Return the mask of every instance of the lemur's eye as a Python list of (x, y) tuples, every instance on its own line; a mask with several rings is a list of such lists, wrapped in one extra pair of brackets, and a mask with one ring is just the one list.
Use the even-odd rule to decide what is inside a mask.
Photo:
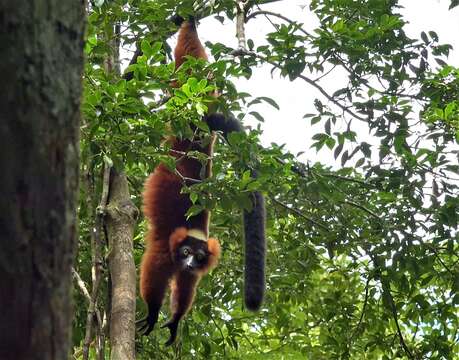
[(183, 248), (182, 251), (182, 255), (185, 257), (189, 255), (190, 254), (190, 250), (187, 248)]
[(201, 252), (200, 252), (196, 254), (196, 260), (199, 262), (203, 261), (205, 257), (205, 255)]

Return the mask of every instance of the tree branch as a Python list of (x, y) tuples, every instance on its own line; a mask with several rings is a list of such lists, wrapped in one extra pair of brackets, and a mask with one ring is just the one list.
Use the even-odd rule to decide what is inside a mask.
[(350, 205), (364, 211), (365, 212), (370, 215), (377, 219), (377, 220), (382, 221), (379, 216), (367, 208), (353, 201), (347, 200), (341, 202), (348, 205)]
[(125, 174), (112, 168), (110, 172), (110, 188), (107, 207), (105, 224), (109, 243), (108, 266), (109, 266), (111, 295), (109, 329), (110, 339), (110, 360), (135, 360), (135, 315), (136, 293), (136, 273), (133, 255), (133, 244), (134, 228), (139, 211), (131, 200), (127, 178)]
[(440, 263), (446, 270), (449, 274), (450, 273), (454, 278), (456, 275), (446, 264), (441, 258), (440, 255), (437, 250), (433, 245), (426, 243), (425, 242), (425, 246), (432, 251), (437, 259)]
[(350, 182), (360, 184), (364, 186), (377, 189), (377, 187), (362, 180), (347, 177), (330, 173), (326, 173), (324, 174), (320, 174), (321, 176), (334, 178), (348, 182)]
[(299, 216), (311, 223), (315, 225), (328, 232), (330, 231), (326, 226), (311, 218), (304, 214), (300, 211), (297, 209), (293, 208), (282, 202), (278, 200), (273, 197), (270, 197), (270, 200), (284, 208), (289, 211), (294, 213)]
[[(281, 19), (289, 23), (295, 25), (299, 25), (296, 22), (280, 14), (269, 11), (263, 10), (259, 10), (252, 13), (246, 17), (246, 21), (247, 23), (250, 19), (254, 18), (259, 15), (263, 15), (267, 16), (267, 15), (276, 17)], [(298, 27), (298, 30), (302, 32), (304, 34), (309, 37), (311, 37), (311, 35), (305, 30), (301, 27)]]
[(367, 279), (367, 281), (365, 287), (365, 294), (364, 301), (361, 314), (359, 320), (359, 321), (351, 337), (351, 342), (359, 330), (360, 327), (363, 320), (369, 297), (369, 284), (371, 279), (370, 275)]
[(383, 296), (389, 301), (390, 309), (393, 318), (395, 322), (400, 343), (405, 352), (410, 359), (414, 359), (414, 357), (407, 345), (405, 341), (399, 324), (397, 310), (396, 305), (390, 290), (390, 283), (388, 279), (381, 273), (384, 267), (378, 257), (373, 254), (366, 246), (365, 249), (369, 255), (375, 267), (378, 271), (379, 275), (379, 280), (381, 284)]
[(72, 269), (72, 273), (73, 277), (81, 291), (83, 295), (87, 300), (89, 302), (91, 301), (91, 297), (84, 282), (80, 276), (73, 267)]
[(247, 50), (246, 49), (245, 25), (246, 19), (246, 10), (247, 0), (237, 0), (236, 5), (236, 36), (238, 40), (238, 45), (239, 49)]
[(255, 5), (261, 5), (276, 2), (281, 0), (249, 0), (247, 4), (247, 8), (249, 8)]
[[(367, 122), (367, 119), (358, 115), (347, 107), (343, 105), (338, 101), (336, 100), (330, 95), (319, 85), (315, 82), (309, 78), (301, 74), (299, 74), (296, 76), (309, 84), (318, 90), (324, 97), (337, 106), (345, 112), (357, 119), (364, 122)], [(242, 49), (238, 49), (230, 53), (230, 55), (237, 56), (254, 56), (262, 61), (271, 65), (278, 69), (283, 70), (283, 68), (280, 64), (276, 63), (261, 55), (254, 52), (241, 50)]]
[(188, 185), (185, 183), (189, 182), (187, 183), (195, 184), (202, 183), (202, 180), (186, 177), (181, 174), (177, 169), (174, 169), (174, 173), (180, 178), (185, 185)]
[(390, 290), (390, 286), (386, 279), (383, 278), (385, 277), (381, 277), (380, 281), (384, 292), (386, 296), (390, 303), (391, 311), (394, 320), (396, 325), (397, 331), (401, 345), (406, 353), (410, 359), (414, 359), (414, 357), (410, 350), (405, 342), (401, 329), (399, 324), (397, 311), (394, 299)]
[[(107, 202), (109, 182), (109, 177), (111, 166), (108, 161), (105, 161), (101, 200), (96, 210), (96, 219), (94, 228), (91, 235), (92, 263), (91, 271), (92, 275), (92, 289), (87, 313), (85, 338), (83, 344), (83, 359), (86, 360), (89, 358), (89, 349), (93, 335), (92, 332), (94, 318), (97, 311), (97, 299), (101, 281), (102, 269), (102, 254), (101, 254), (104, 244), (101, 238), (101, 233), (103, 233), (103, 219)], [(103, 330), (99, 329), (99, 333)]]

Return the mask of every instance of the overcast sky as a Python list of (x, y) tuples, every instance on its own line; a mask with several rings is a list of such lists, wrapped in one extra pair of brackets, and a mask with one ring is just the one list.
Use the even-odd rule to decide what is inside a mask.
[[(291, 82), (285, 79), (281, 79), (277, 76), (271, 77), (270, 66), (254, 69), (252, 78), (248, 81), (243, 79), (233, 80), (239, 91), (247, 92), (255, 96), (267, 96), (273, 98), (281, 107), (280, 112), (267, 105), (258, 106), (257, 110), (264, 116), (265, 121), (262, 125), (263, 131), (262, 141), (264, 145), (268, 145), (272, 142), (279, 144), (286, 144), (287, 149), (294, 153), (306, 151), (300, 160), (313, 162), (320, 160), (331, 165), (333, 161), (331, 154), (326, 151), (320, 151), (317, 155), (315, 149), (310, 149), (311, 141), (311, 134), (321, 130), (322, 124), (312, 129), (308, 119), (303, 119), (303, 114), (314, 112), (313, 99), (320, 95), (312, 87), (301, 80)], [(450, 43), (454, 48), (448, 62), (459, 67), (459, 7), (448, 12), (449, 0), (403, 0), (399, 3), (405, 8), (400, 10), (408, 23), (405, 29), (409, 37), (420, 38), (421, 31), (434, 30), (439, 36), (441, 43)], [(262, 8), (279, 13), (290, 18), (304, 23), (307, 30), (313, 30), (319, 23), (309, 9), (309, 0), (289, 0), (277, 2)], [(232, 47), (237, 47), (234, 24), (230, 23), (223, 25), (212, 17), (200, 22), (199, 33), (202, 41), (220, 42)], [(254, 41), (255, 47), (265, 43), (264, 34), (273, 31), (273, 27), (262, 15), (249, 21), (246, 31), (247, 38)], [(335, 70), (334, 74), (319, 83), (331, 93), (346, 85), (346, 74)], [(257, 121), (247, 115), (245, 125), (257, 126)], [(368, 130), (365, 124), (361, 124), (363, 137), (368, 136)]]

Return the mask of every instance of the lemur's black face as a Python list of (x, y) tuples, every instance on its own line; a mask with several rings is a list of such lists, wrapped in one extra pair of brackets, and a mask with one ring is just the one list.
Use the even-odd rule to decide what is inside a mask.
[(175, 256), (175, 261), (179, 266), (181, 270), (193, 272), (205, 268), (208, 264), (210, 253), (208, 250), (207, 242), (191, 237), (187, 237), (180, 245), (177, 249)]

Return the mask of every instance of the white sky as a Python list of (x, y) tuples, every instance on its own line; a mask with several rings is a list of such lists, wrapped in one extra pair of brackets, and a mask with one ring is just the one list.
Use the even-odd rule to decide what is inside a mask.
[[(265, 66), (260, 68), (254, 69), (252, 78), (248, 81), (244, 79), (233, 79), (239, 91), (247, 92), (254, 96), (267, 96), (273, 98), (280, 106), (280, 112), (268, 105), (260, 105), (255, 109), (264, 116), (262, 143), (267, 146), (272, 142), (279, 144), (286, 144), (286, 148), (295, 154), (303, 151), (307, 152), (300, 159), (304, 161), (319, 161), (332, 165), (334, 161), (329, 151), (322, 150), (317, 154), (315, 149), (310, 149), (312, 135), (323, 129), (321, 123), (312, 128), (309, 119), (303, 119), (303, 114), (316, 112), (313, 105), (314, 99), (319, 96), (318, 92), (302, 80), (291, 82), (286, 79), (280, 79), (275, 72), (271, 78), (271, 66)], [(450, 0), (401, 0), (400, 4), (404, 7), (401, 11), (408, 23), (404, 29), (411, 38), (420, 38), (421, 31), (433, 30), (439, 35), (440, 43), (448, 43), (454, 46), (448, 62), (459, 67), (459, 7), (449, 11)], [(309, 11), (309, 0), (290, 0), (274, 3), (261, 8), (279, 13), (287, 17), (305, 23), (305, 29), (310, 31), (316, 27), (318, 22), (314, 15)], [(208, 18), (200, 23), (198, 31), (202, 41), (220, 42), (232, 47), (237, 47), (234, 24), (228, 22), (224, 25), (212, 18)], [(264, 35), (273, 31), (272, 25), (261, 15), (247, 23), (246, 32), (247, 39), (252, 39), (257, 47), (265, 42)], [(319, 84), (331, 93), (346, 85), (346, 75), (341, 72), (334, 72), (332, 76), (326, 78)], [(259, 123), (248, 115), (245, 120), (246, 125), (255, 126)], [(367, 142), (368, 130), (366, 124), (361, 123), (363, 136)], [(312, 73), (310, 76), (313, 80), (317, 75)], [(274, 22), (279, 23), (281, 21), (273, 18)], [(353, 126), (356, 131), (356, 120)], [(326, 104), (326, 99), (320, 99)]]

